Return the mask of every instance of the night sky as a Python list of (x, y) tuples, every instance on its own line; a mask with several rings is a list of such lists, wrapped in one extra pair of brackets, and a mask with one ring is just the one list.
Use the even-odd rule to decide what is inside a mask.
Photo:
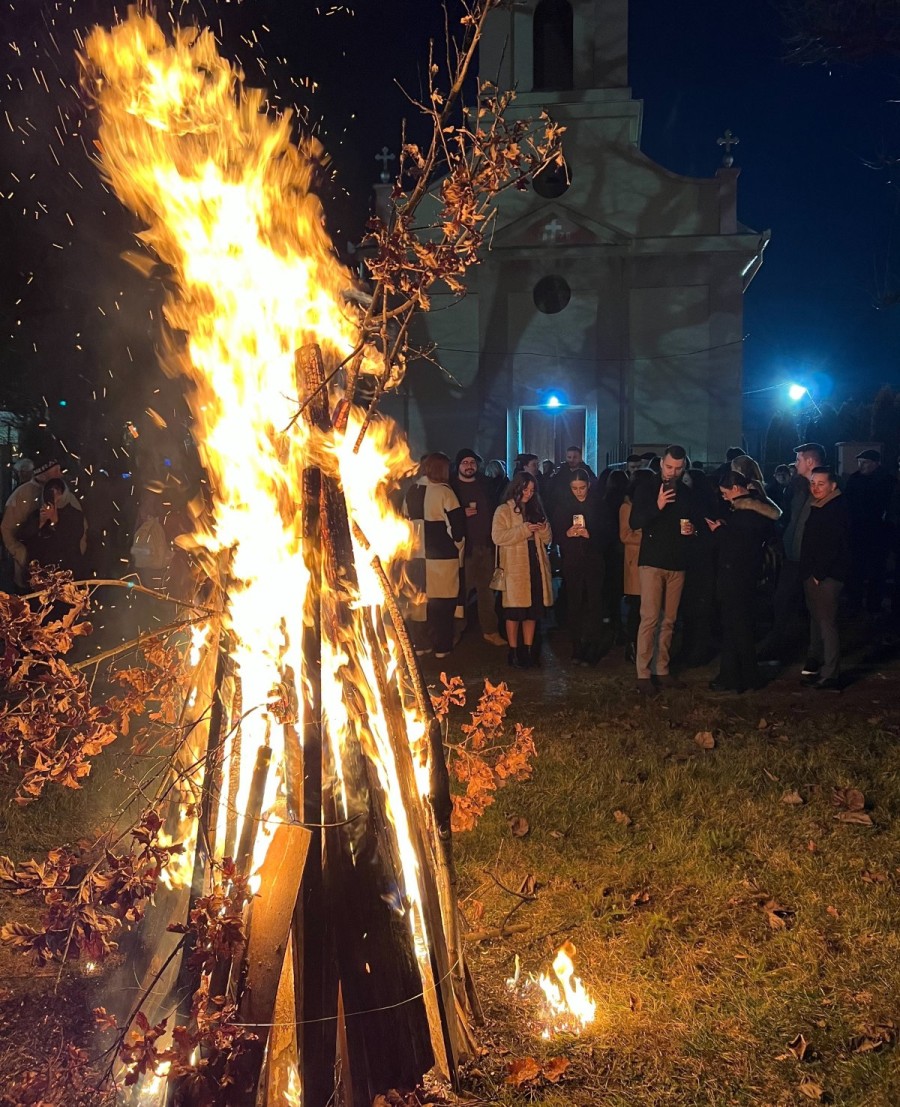
[[(899, 383), (900, 307), (880, 307), (879, 300), (900, 287), (898, 193), (886, 173), (865, 164), (900, 151), (900, 88), (896, 67), (872, 63), (852, 69), (801, 68), (787, 64), (779, 16), (762, 0), (632, 0), (630, 66), (634, 94), (645, 101), (643, 151), (666, 167), (685, 174), (711, 177), (721, 159), (715, 139), (729, 126), (738, 134), (739, 218), (755, 230), (773, 230), (765, 264), (748, 294), (745, 313), (747, 416), (763, 423), (783, 399), (783, 390), (758, 391), (798, 378), (821, 400), (868, 396), (882, 383)], [(130, 220), (103, 190), (88, 159), (91, 127), (73, 90), (72, 31), (112, 19), (115, 6), (101, 1), (1, 0), (0, 41), (6, 57), (0, 137), (0, 238), (5, 248), (0, 274), (0, 401), (14, 402), (44, 392), (55, 424), (74, 440), (140, 411), (159, 383), (153, 364), (155, 327), (149, 317), (160, 293), (127, 269), (117, 256), (129, 245)], [(429, 35), (441, 33), (442, 18), (437, 0), (353, 0), (345, 5), (295, 0), (206, 3), (209, 23), (224, 37), (224, 53), (241, 59), (251, 83), (274, 87), (283, 103), (301, 103), (333, 158), (334, 179), (325, 198), (332, 235), (340, 251), (362, 232), (380, 146), (398, 146), (400, 117), (409, 110), (393, 79), (417, 93)], [(175, 4), (172, 10), (201, 12), (199, 3)]]

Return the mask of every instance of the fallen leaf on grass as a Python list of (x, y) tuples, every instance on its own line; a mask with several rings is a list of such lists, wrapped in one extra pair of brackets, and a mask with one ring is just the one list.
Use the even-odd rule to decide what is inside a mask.
[(835, 918), (840, 918), (840, 913), (838, 909), (832, 905), (826, 907), (826, 912), (831, 916)]
[(880, 871), (872, 872), (868, 870), (864, 870), (861, 874), (861, 879), (865, 882), (873, 884), (882, 884), (887, 882), (888, 878), (887, 873)]
[(769, 724), (765, 718), (761, 718), (757, 725), (757, 730), (764, 730), (768, 728)]
[(515, 1059), (507, 1064), (508, 1074), (504, 1083), (516, 1087), (535, 1082), (541, 1075), (541, 1066), (535, 1058), (529, 1056)]
[(764, 767), (763, 768), (763, 772), (767, 778), (773, 782), (778, 782), (779, 778), (774, 774)]
[(543, 1066), (543, 1077), (552, 1083), (557, 1083), (563, 1075), (569, 1066), (570, 1062), (566, 1057), (558, 1056), (549, 1059)]
[(631, 905), (636, 907), (646, 905), (650, 900), (650, 894), (646, 891), (640, 891), (631, 894), (629, 898)]
[(533, 874), (527, 874), (522, 880), (517, 890), (520, 895), (529, 896), (534, 896), (536, 889), (536, 880)]
[(865, 796), (861, 790), (854, 788), (835, 788), (832, 792), (832, 802), (833, 806), (846, 808), (849, 811), (863, 811), (865, 807)]
[(865, 811), (859, 810), (846, 810), (840, 812), (833, 818), (845, 824), (852, 824), (864, 826), (874, 826), (872, 818)]
[(565, 837), (565, 833), (554, 829), (549, 831), (550, 837), (554, 839), (562, 839)]
[(471, 918), (473, 922), (478, 922), (483, 918), (485, 910), (485, 906), (482, 901), (474, 900), (471, 903)]
[(814, 840), (810, 839), (807, 843), (807, 847), (806, 847), (809, 852), (816, 852), (817, 848), (817, 844)]
[(805, 802), (803, 798), (795, 788), (794, 790), (785, 791), (781, 797), (781, 803), (784, 804), (798, 806), (803, 805)]
[(864, 1053), (876, 1051), (886, 1047), (894, 1046), (897, 1041), (897, 1028), (893, 1022), (886, 1022), (865, 1028), (862, 1034), (851, 1040), (851, 1046), (854, 1053)]
[(623, 811), (618, 809), (613, 812), (613, 816), (616, 823), (625, 826), (631, 825), (632, 821), (631, 817)]
[(521, 816), (509, 816), (507, 820), (511, 832), (514, 837), (523, 837), (527, 835), (531, 829), (527, 819)]
[(802, 1095), (811, 1100), (817, 1101), (821, 1101), (824, 1094), (824, 1088), (819, 1084), (810, 1078), (804, 1077), (799, 1084), (798, 1089)]
[(809, 1050), (809, 1043), (805, 1038), (803, 1034), (799, 1033), (788, 1044), (788, 1048), (790, 1052), (797, 1060), (802, 1061), (807, 1058)]
[(641, 997), (633, 994), (629, 996), (629, 1007), (632, 1012), (637, 1012), (642, 1010), (643, 1002)]
[(713, 749), (716, 745), (715, 737), (711, 731), (700, 731), (694, 735), (694, 742), (703, 749)]
[(768, 923), (771, 929), (778, 930), (787, 929), (792, 923), (796, 913), (791, 909), (785, 907), (773, 899), (769, 899), (762, 906), (767, 918)]

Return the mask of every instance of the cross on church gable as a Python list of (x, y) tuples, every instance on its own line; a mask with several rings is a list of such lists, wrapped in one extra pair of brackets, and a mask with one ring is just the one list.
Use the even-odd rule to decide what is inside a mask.
[(568, 237), (568, 235), (564, 235), (565, 228), (555, 215), (552, 220), (547, 222), (543, 228), (542, 241), (547, 242), (554, 242), (558, 241), (563, 237)]

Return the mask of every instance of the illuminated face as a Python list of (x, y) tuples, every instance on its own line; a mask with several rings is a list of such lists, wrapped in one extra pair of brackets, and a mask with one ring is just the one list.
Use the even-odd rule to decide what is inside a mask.
[(878, 463), (870, 459), (862, 459), (858, 461), (858, 468), (860, 473), (865, 476), (868, 476), (873, 474), (878, 466)]
[(821, 500), (828, 496), (836, 487), (835, 482), (829, 479), (828, 475), (824, 473), (817, 473), (809, 476), (809, 481), (810, 493), (815, 500)]
[(528, 482), (523, 489), (521, 497), (521, 503), (527, 503), (533, 497), (535, 490), (535, 484), (532, 482)]
[(568, 465), (572, 468), (576, 468), (582, 463), (582, 451), (579, 449), (568, 449), (566, 452), (566, 460)]
[(524, 470), (536, 478), (539, 472), (539, 463), (536, 457), (527, 463)]
[(804, 478), (809, 479), (812, 470), (821, 464), (820, 459), (813, 453), (797, 453), (796, 458), (796, 469), (798, 474)]
[(570, 483), (570, 489), (578, 502), (584, 502), (586, 499), (588, 491), (588, 482), (580, 480), (575, 480)]
[(684, 474), (686, 459), (676, 459), (667, 454), (663, 456), (661, 463), (661, 475), (664, 480), (673, 480), (680, 479)]
[(460, 476), (467, 479), (471, 479), (476, 475), (478, 465), (477, 460), (473, 457), (466, 457), (459, 463), (458, 470)]

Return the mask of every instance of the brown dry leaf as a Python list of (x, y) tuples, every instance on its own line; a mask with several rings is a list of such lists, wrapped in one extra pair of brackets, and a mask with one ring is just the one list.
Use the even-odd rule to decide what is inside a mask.
[(826, 911), (829, 915), (835, 918), (840, 918), (840, 913), (838, 909), (832, 905), (827, 905)]
[(897, 1041), (897, 1027), (891, 1020), (880, 1024), (866, 1027), (862, 1034), (850, 1041), (854, 1053), (864, 1053), (876, 1051), (886, 1046), (894, 1046)]
[(809, 852), (816, 852), (817, 848), (817, 844), (814, 840), (810, 839), (807, 843), (807, 847), (806, 847)]
[(511, 832), (514, 837), (523, 837), (527, 835), (531, 829), (527, 819), (521, 816), (509, 816), (507, 820)]
[(765, 718), (761, 718), (757, 725), (757, 730), (764, 730), (768, 728), (769, 724)]
[(821, 1101), (824, 1094), (824, 1087), (808, 1077), (804, 1077), (801, 1081), (798, 1087), (799, 1092), (805, 1097), (811, 1100), (817, 1101)]
[(549, 1058), (543, 1067), (543, 1075), (545, 1079), (552, 1083), (557, 1083), (566, 1071), (570, 1064), (569, 1060), (562, 1056)]
[(834, 818), (845, 824), (852, 824), (864, 826), (873, 826), (873, 819), (864, 811), (856, 809), (851, 809), (839, 812)]
[(788, 1048), (790, 1052), (797, 1060), (802, 1061), (805, 1059), (809, 1049), (809, 1044), (802, 1033), (798, 1033), (788, 1044)]
[(628, 826), (632, 824), (632, 819), (628, 814), (621, 810), (616, 809), (613, 813), (613, 816), (616, 823), (624, 826)]
[(473, 922), (478, 922), (483, 918), (485, 910), (485, 906), (483, 902), (478, 900), (473, 900), (471, 903), (471, 918)]
[(517, 1087), (536, 1081), (541, 1073), (541, 1066), (535, 1058), (529, 1056), (521, 1058), (516, 1058), (507, 1064), (508, 1073), (504, 1083)]
[(795, 788), (795, 790), (785, 791), (781, 797), (781, 803), (783, 804), (797, 806), (803, 805), (805, 802), (803, 798)]
[(862, 811), (865, 807), (865, 797), (861, 790), (854, 788), (835, 788), (832, 792), (832, 802), (833, 806), (842, 807), (850, 811)]
[(550, 837), (554, 839), (563, 839), (566, 835), (562, 832), (554, 829), (549, 831)]
[(650, 893), (643, 890), (632, 894), (629, 898), (632, 906), (642, 906), (650, 902)]
[(887, 873), (883, 871), (878, 871), (872, 872), (868, 870), (864, 870), (861, 874), (861, 879), (865, 882), (873, 884), (882, 884), (887, 882), (888, 878)]
[(784, 907), (773, 899), (769, 899), (761, 906), (766, 914), (768, 923), (771, 929), (776, 930), (781, 930), (786, 929), (792, 924), (795, 913), (793, 910)]
[(535, 878), (533, 874), (527, 874), (522, 880), (517, 890), (520, 895), (529, 896), (533, 896), (537, 886)]
[(641, 997), (633, 994), (629, 996), (629, 1007), (632, 1012), (637, 1012), (642, 1010), (643, 1002)]
[(700, 731), (695, 734), (694, 738), (694, 742), (703, 749), (713, 749), (716, 745), (715, 737), (711, 731)]

